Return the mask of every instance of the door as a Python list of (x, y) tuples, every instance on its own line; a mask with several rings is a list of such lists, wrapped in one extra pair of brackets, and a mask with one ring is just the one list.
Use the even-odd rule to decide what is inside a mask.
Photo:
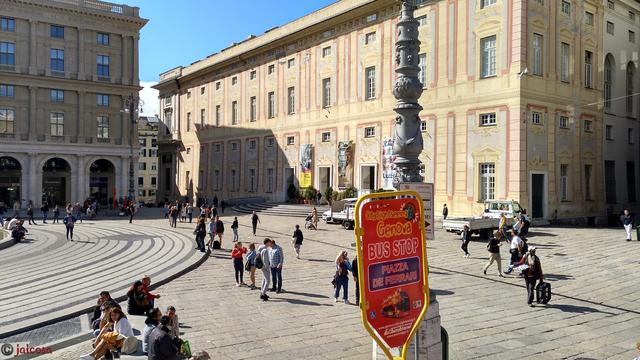
[(532, 218), (544, 218), (544, 187), (545, 174), (532, 174), (532, 192), (531, 197), (532, 201), (531, 208), (531, 214)]
[(289, 193), (289, 187), (292, 185), (296, 186), (295, 185), (295, 172), (294, 168), (285, 168), (284, 171), (284, 193), (287, 194), (287, 200), (291, 200), (293, 197), (293, 192)]
[(327, 188), (331, 186), (331, 167), (319, 167), (319, 180), (318, 189), (323, 196)]
[(361, 190), (370, 190), (374, 192), (376, 183), (376, 168), (377, 167), (373, 166), (366, 165), (361, 167)]

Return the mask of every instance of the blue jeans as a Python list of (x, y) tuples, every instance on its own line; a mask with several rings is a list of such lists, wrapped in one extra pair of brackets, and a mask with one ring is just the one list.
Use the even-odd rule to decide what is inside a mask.
[(273, 267), (271, 269), (272, 282), (273, 282), (272, 286), (272, 290), (276, 291), (280, 291), (282, 287), (282, 269)]
[(233, 241), (235, 242), (239, 240), (238, 231), (238, 229), (236, 228), (231, 229), (233, 230)]
[(349, 278), (345, 276), (340, 276), (336, 278), (336, 281), (335, 292), (334, 297), (337, 299), (339, 296), (341, 286), (343, 289), (343, 298), (345, 301), (348, 300), (348, 283)]

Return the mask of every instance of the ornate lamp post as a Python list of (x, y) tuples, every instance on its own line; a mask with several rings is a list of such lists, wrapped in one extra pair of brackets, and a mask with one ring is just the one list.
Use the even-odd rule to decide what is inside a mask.
[(134, 164), (134, 136), (137, 129), (137, 112), (145, 103), (139, 98), (132, 95), (123, 98), (123, 105), (124, 109), (122, 111), (129, 114), (130, 118), (130, 148), (129, 171), (129, 185), (128, 194), (129, 200), (135, 199), (135, 182), (134, 175), (135, 177)]
[(394, 163), (396, 167), (396, 174), (394, 180), (394, 187), (398, 188), (399, 183), (412, 182), (424, 182), (421, 174), (422, 164), (418, 157), (423, 149), (423, 141), (420, 129), (420, 119), (418, 114), (423, 108), (418, 104), (418, 100), (422, 93), (423, 86), (418, 77), (420, 69), (418, 64), (420, 43), (418, 39), (418, 31), (419, 23), (414, 17), (415, 6), (413, 1), (401, 0), (402, 6), (400, 18), (397, 24), (397, 39), (395, 53), (396, 69), (397, 77), (393, 91), (397, 104), (394, 110), (397, 114), (395, 121), (394, 140), (393, 151), (396, 156)]

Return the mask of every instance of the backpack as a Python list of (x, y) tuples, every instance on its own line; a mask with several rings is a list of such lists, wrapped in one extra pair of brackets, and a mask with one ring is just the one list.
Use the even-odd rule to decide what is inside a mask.
[(258, 269), (262, 269), (264, 265), (263, 261), (262, 260), (261, 255), (262, 254), (258, 253), (254, 261), (255, 262), (254, 266)]
[(66, 216), (63, 220), (63, 224), (67, 225), (68, 223), (68, 219)]

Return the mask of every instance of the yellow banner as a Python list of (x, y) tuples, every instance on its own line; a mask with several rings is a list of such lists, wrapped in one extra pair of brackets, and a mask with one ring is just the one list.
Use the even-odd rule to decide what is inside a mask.
[(307, 171), (309, 172), (302, 172), (300, 175), (299, 181), (300, 185), (300, 188), (306, 188), (312, 186), (312, 175), (311, 171)]

